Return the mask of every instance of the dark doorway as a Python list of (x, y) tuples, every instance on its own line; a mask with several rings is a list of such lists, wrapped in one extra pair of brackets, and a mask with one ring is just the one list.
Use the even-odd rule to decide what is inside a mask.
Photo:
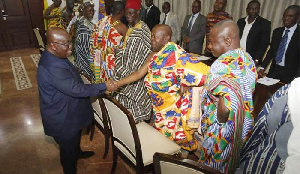
[[(43, 27), (42, 12), (42, 0), (0, 0), (0, 51), (14, 50), (17, 49), (35, 47), (36, 43), (33, 33), (33, 28), (34, 28), (33, 24)], [(32, 15), (36, 17), (33, 22)], [(40, 5), (35, 3), (39, 1)], [(41, 18), (41, 20), (37, 20), (37, 18)], [(44, 31), (44, 28), (41, 29)]]

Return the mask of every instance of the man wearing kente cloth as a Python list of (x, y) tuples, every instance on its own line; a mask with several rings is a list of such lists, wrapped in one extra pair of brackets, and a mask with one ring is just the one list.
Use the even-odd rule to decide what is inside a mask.
[(252, 131), (254, 123), (254, 119), (252, 115), (254, 107), (252, 97), (257, 79), (257, 74), (254, 62), (249, 54), (240, 48), (239, 29), (235, 22), (231, 20), (224, 20), (214, 25), (209, 35), (211, 41), (208, 46), (214, 56), (219, 58), (211, 65), (210, 73), (207, 76), (202, 97), (203, 103), (203, 111), (201, 128), (204, 137), (200, 149), (200, 157), (199, 161), (224, 173), (233, 173), (239, 164), (240, 152), (244, 144), (248, 139)]
[(122, 46), (123, 42), (123, 36), (125, 36), (127, 31), (127, 27), (122, 23), (121, 24), (120, 19), (124, 16), (125, 10), (124, 11), (125, 6), (122, 2), (118, 1), (113, 3), (113, 9), (112, 16), (106, 16), (100, 20), (94, 29), (91, 35), (90, 42), (90, 55), (89, 59), (90, 65), (95, 77), (95, 83), (101, 83), (106, 81), (110, 78), (113, 78), (114, 74), (115, 64), (115, 59), (114, 50), (118, 47)]
[[(115, 52), (116, 59), (115, 62), (116, 67), (115, 68), (114, 77), (117, 81), (127, 76), (136, 71), (145, 63), (147, 58), (151, 51), (150, 38), (151, 34), (149, 28), (144, 22), (140, 20), (140, 16), (141, 0), (126, 0), (125, 13), (126, 18), (129, 23), (129, 28), (126, 34), (123, 45), (120, 49), (116, 49)], [(145, 120), (149, 120), (152, 108), (151, 107), (151, 102), (143, 83), (143, 80), (140, 80), (133, 83), (125, 86), (117, 92), (115, 98), (131, 112), (135, 120), (135, 122), (139, 122)]]
[(47, 26), (48, 28), (53, 27), (58, 27), (64, 29), (67, 27), (64, 24), (64, 22), (62, 16), (62, 12), (59, 8), (62, 2), (61, 0), (52, 0), (53, 2), (53, 4), (51, 5), (46, 9), (43, 17), (45, 18), (43, 19), (47, 19)]
[(194, 137), (194, 131), (190, 128), (188, 123), (192, 105), (192, 96), (191, 89), (182, 95), (180, 92), (181, 86), (200, 86), (204, 85), (206, 75), (209, 71), (209, 67), (196, 58), (187, 53), (186, 51), (176, 44), (172, 42), (170, 42), (172, 33), (171, 29), (168, 25), (158, 24), (153, 28), (151, 40), (152, 48), (155, 53), (151, 54), (143, 67), (136, 72), (118, 82), (117, 81), (118, 86), (131, 83), (147, 74), (145, 78), (145, 85), (152, 102), (154, 123), (154, 127), (169, 139), (176, 142), (178, 144), (185, 150), (192, 151), (197, 148), (197, 142)]

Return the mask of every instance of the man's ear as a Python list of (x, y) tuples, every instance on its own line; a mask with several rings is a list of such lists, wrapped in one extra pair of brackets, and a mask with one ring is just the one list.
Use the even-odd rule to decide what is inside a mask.
[(55, 51), (57, 50), (57, 45), (53, 43), (50, 43), (50, 48)]
[(167, 43), (169, 42), (171, 38), (170, 37), (169, 35), (165, 36), (164, 37), (164, 42)]
[(225, 37), (224, 41), (227, 47), (230, 47), (232, 43), (232, 39), (231, 38), (227, 36), (228, 37)]

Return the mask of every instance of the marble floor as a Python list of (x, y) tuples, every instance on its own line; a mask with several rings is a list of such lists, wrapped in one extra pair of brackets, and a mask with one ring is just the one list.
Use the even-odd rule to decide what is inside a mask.
[[(29, 54), (39, 54), (38, 49), (26, 49), (6, 52), (0, 52), (0, 126), (0, 174), (58, 174), (62, 173), (62, 168), (60, 164), (58, 147), (53, 139), (44, 134), (39, 108), (39, 99), (36, 81), (36, 66)], [(82, 136), (81, 146), (83, 150), (91, 150), (95, 151), (95, 155), (87, 159), (80, 159), (78, 162), (78, 173), (83, 174), (106, 174), (110, 173), (112, 162), (112, 152), (110, 147), (109, 153), (106, 159), (102, 159), (104, 148), (104, 138), (101, 132), (96, 129), (95, 135), (92, 142), (87, 134)], [(21, 90), (17, 90), (11, 64), (10, 57), (21, 57), (32, 86), (26, 89)], [(128, 166), (125, 162), (119, 159), (116, 171), (117, 174), (127, 174), (134, 173), (134, 170)]]

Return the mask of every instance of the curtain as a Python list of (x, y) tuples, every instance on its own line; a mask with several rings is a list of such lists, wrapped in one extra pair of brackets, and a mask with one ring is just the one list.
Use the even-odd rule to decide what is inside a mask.
[[(260, 16), (272, 22), (271, 23), (272, 30), (278, 27), (282, 27), (282, 16), (286, 8), (291, 5), (300, 5), (300, 0), (259, 0), (260, 4), (261, 2)], [(182, 26), (184, 19), (186, 15), (191, 14), (191, 7), (194, 0), (153, 0), (153, 3), (162, 11), (162, 4), (167, 1), (171, 3), (171, 7), (170, 11), (177, 14), (179, 19), (179, 25)], [(241, 18), (246, 16), (246, 9), (247, 5), (250, 0), (227, 0), (227, 5), (225, 11), (229, 13), (233, 17), (234, 21), (236, 21)], [(201, 0), (201, 7), (202, 7), (200, 12), (205, 16), (209, 13), (213, 11), (213, 5), (216, 0)], [(145, 0), (142, 0), (142, 4), (145, 8)]]

